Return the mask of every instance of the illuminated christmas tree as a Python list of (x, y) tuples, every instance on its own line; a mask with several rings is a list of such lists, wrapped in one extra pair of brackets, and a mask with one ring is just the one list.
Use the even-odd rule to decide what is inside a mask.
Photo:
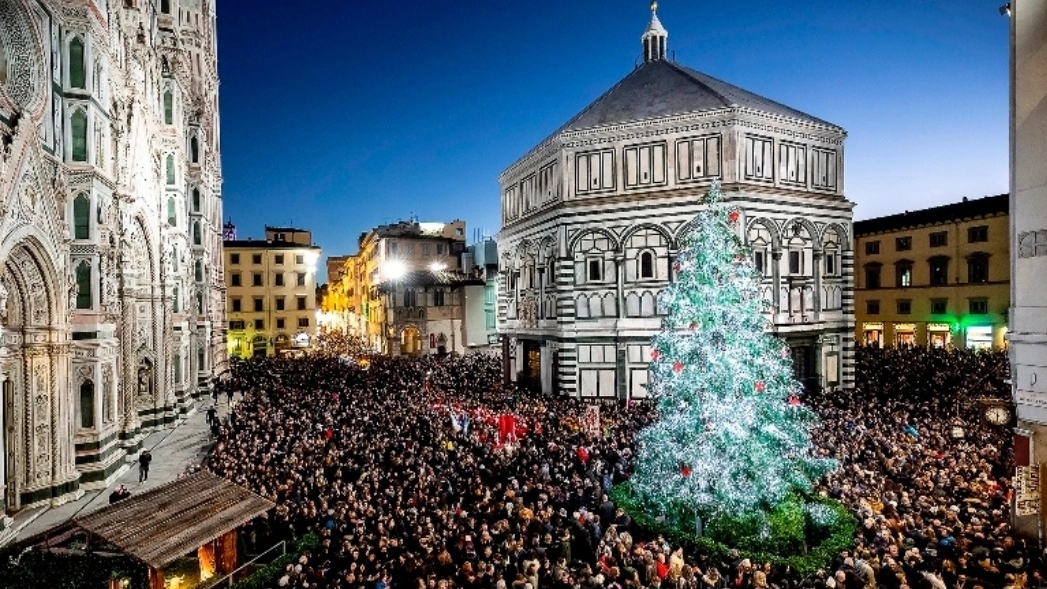
[(634, 476), (629, 481), (634, 498), (654, 514), (680, 521), (698, 515), (708, 523), (724, 517), (762, 521), (784, 502), (810, 494), (813, 483), (834, 467), (832, 461), (811, 456), (810, 433), (818, 418), (799, 402), (800, 386), (793, 378), (788, 346), (766, 331), (768, 306), (760, 291), (760, 277), (738, 235), (739, 211), (723, 205), (718, 184), (706, 194), (707, 209), (699, 214), (673, 267), (677, 278), (662, 298), (669, 315), (653, 342), (651, 390), (657, 402), (658, 420), (639, 434)]

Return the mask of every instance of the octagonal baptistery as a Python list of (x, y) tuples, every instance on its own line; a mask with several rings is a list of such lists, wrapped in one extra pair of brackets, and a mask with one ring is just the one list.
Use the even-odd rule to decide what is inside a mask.
[(796, 377), (808, 388), (852, 387), (854, 379), (852, 205), (843, 194), (843, 128), (683, 66), (667, 58), (667, 35), (654, 10), (643, 39), (643, 63), (500, 175), (502, 224), (498, 240), (501, 276), (497, 313), (509, 376), (523, 386), (567, 395), (626, 399), (646, 396), (651, 337), (659, 330), (665, 312), (658, 298), (674, 278), (671, 264), (692, 219), (704, 207), (700, 200), (713, 181), (720, 181), (727, 205), (741, 210), (737, 229), (752, 251), (753, 261), (762, 274), (770, 329), (791, 345)]

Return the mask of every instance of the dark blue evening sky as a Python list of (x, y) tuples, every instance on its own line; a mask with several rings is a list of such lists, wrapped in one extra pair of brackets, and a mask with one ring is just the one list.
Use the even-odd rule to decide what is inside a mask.
[[(467, 220), (470, 238), (477, 227), (493, 234), (499, 229), (499, 173), (630, 71), (640, 55), (640, 37), (650, 17), (646, 0), (441, 0), (319, 0), (273, 3), (250, 0), (217, 0), (225, 218), (236, 223), (240, 237), (260, 237), (264, 224), (310, 228), (326, 256), (355, 253), (358, 234), (376, 225), (416, 216), (423, 221)], [(990, 0), (745, 0), (741, 1), (663, 0), (658, 11), (677, 61), (842, 126), (850, 133), (846, 145), (846, 193), (861, 219), (1007, 191), (1008, 24)]]

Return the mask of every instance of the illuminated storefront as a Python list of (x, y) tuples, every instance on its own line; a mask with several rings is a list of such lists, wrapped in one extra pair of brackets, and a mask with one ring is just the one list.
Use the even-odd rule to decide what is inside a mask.
[(951, 328), (949, 324), (939, 323), (931, 323), (927, 325), (928, 339), (928, 346), (935, 348), (945, 348), (950, 344), (951, 338)]
[(864, 337), (864, 345), (875, 347), (882, 347), (884, 336), (884, 327), (883, 323), (866, 323), (863, 325)]
[(969, 326), (966, 330), (966, 347), (977, 350), (990, 349), (993, 347), (993, 328), (990, 324), (983, 326)]
[(909, 323), (894, 323), (894, 330), (895, 338), (894, 342), (897, 347), (910, 347), (916, 345), (915, 330), (915, 324)]

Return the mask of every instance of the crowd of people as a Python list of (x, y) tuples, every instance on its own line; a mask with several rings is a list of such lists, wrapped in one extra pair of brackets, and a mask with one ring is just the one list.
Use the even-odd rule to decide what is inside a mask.
[[(804, 399), (823, 419), (814, 437), (819, 451), (839, 460), (839, 468), (821, 482), (820, 490), (851, 507), (861, 523), (853, 548), (817, 574), (805, 576), (731, 554), (722, 559), (687, 553), (660, 537), (650, 537), (607, 497), (609, 489), (629, 476), (635, 434), (656, 416), (649, 401), (601, 402), (594, 423), (593, 401), (528, 395), (501, 387), (500, 360), (484, 355), (404, 358), (374, 357), (367, 363), (336, 357), (261, 360), (238, 364), (225, 387), (243, 394), (228, 420), (216, 425), (217, 442), (206, 467), (278, 503), (273, 515), (250, 530), (249, 542), (259, 545), (312, 532), (320, 535), (320, 547), (305, 554), (272, 583), (274, 587), (437, 589), (675, 589), (792, 587), (903, 588), (1047, 587), (1042, 576), (1043, 554), (1016, 539), (1009, 527), (1010, 459), (1007, 429), (982, 423), (975, 396), (1006, 395), (1006, 358), (1002, 353), (954, 351), (860, 349), (857, 389), (808, 395)], [(963, 438), (952, 430), (962, 423)]]

